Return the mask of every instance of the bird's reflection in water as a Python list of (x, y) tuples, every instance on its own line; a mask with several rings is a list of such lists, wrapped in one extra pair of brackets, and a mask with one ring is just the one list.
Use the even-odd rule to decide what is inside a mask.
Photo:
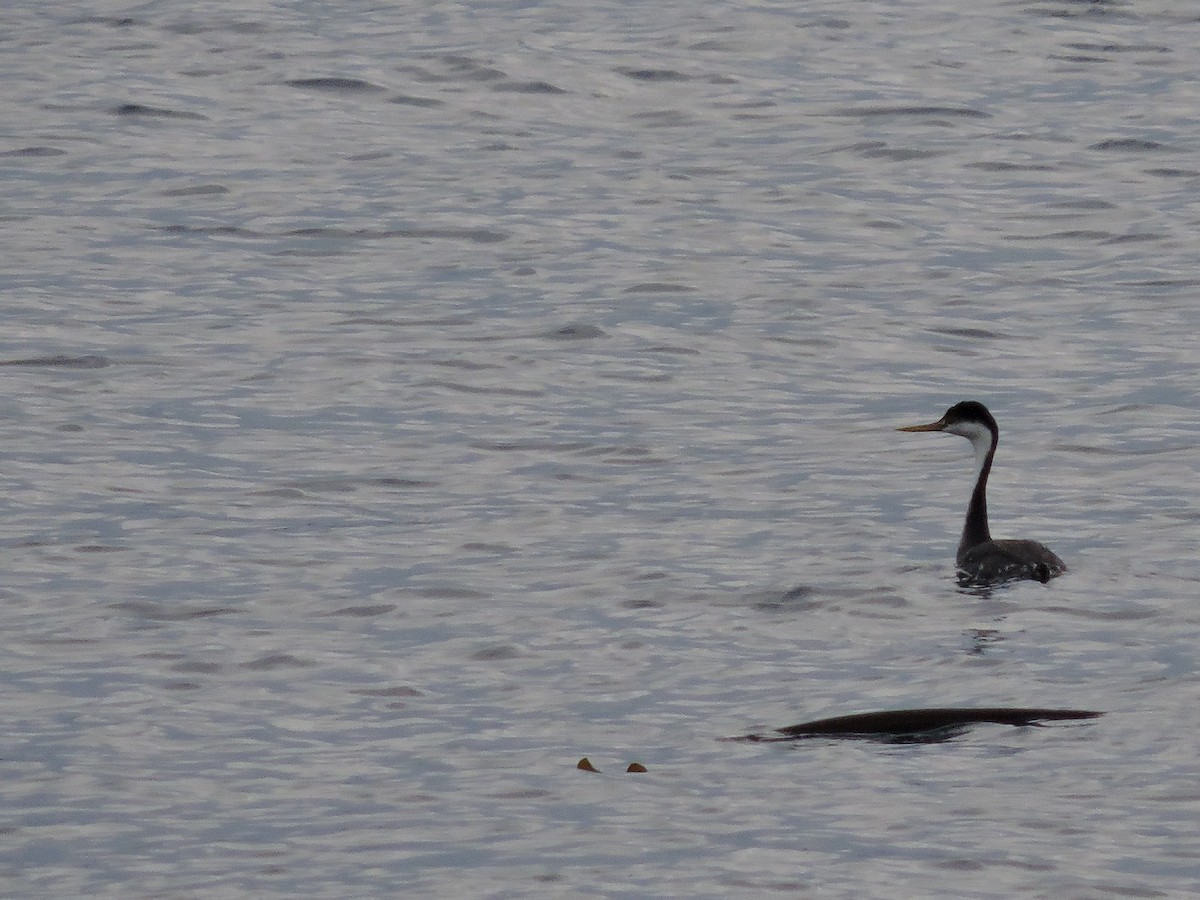
[(968, 630), (966, 634), (969, 644), (967, 652), (973, 655), (983, 654), (993, 646), (1003, 641), (1005, 637), (996, 629), (977, 628)]

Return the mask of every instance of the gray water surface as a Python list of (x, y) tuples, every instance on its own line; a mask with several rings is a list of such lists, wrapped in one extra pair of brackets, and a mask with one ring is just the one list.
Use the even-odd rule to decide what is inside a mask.
[[(1200, 403), (1197, 398), (1200, 17), (1186, 4), (1102, 2), (606, 3), (178, 4), (19, 5), (2, 14), (0, 417), (4, 427), (0, 680), (6, 726), (0, 744), (0, 892), (12, 897), (689, 896), (1175, 897), (1200, 891), (1199, 676)], [(969, 397), (989, 404), (1003, 429), (990, 500), (995, 535), (1042, 539), (1069, 564), (1068, 576), (981, 593), (957, 588), (952, 562), (973, 468), (966, 441), (894, 432)], [(731, 744), (718, 738), (876, 708), (1058, 705), (1106, 711), (1097, 722), (1029, 729), (986, 724), (937, 743)]]

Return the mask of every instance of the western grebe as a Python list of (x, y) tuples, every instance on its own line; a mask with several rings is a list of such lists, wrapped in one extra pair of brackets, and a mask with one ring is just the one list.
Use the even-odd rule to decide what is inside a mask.
[(965, 437), (971, 442), (976, 455), (977, 475), (956, 557), (956, 562), (965, 583), (979, 584), (1018, 579), (1033, 579), (1044, 583), (1068, 570), (1061, 559), (1039, 542), (1028, 540), (993, 540), (990, 534), (987, 515), (986, 486), (999, 438), (999, 430), (995, 419), (983, 404), (975, 401), (964, 401), (953, 405), (937, 422), (900, 428), (902, 432), (923, 432), (942, 431)]

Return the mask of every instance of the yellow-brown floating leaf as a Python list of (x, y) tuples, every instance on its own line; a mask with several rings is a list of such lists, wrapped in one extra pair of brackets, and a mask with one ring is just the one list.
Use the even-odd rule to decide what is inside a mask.
[(593, 765), (587, 757), (581, 758), (577, 764), (577, 769), (592, 772), (600, 772)]
[(636, 762), (631, 762), (625, 771), (631, 773), (645, 773), (649, 771), (643, 764)]

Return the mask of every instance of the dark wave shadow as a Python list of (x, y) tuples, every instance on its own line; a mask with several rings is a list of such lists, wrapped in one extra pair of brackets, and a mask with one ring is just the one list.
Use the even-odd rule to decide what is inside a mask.
[(115, 116), (148, 119), (177, 119), (195, 121), (208, 121), (208, 117), (196, 112), (159, 107), (137, 103), (125, 103), (111, 108), (109, 112)]
[(288, 86), (302, 89), (319, 90), (348, 93), (357, 92), (375, 92), (384, 91), (382, 87), (361, 79), (348, 77), (326, 76), (328, 77), (313, 77), (290, 79), (283, 82)]
[(986, 724), (1039, 727), (1050, 721), (1087, 720), (1104, 715), (1099, 711), (1067, 709), (996, 707), (992, 708), (926, 708), (869, 712), (821, 719), (781, 728), (767, 734), (751, 734), (723, 739), (731, 741), (758, 742), (777, 742), (821, 737), (832, 738), (868, 739), (897, 743), (934, 743), (946, 740), (973, 725)]
[(94, 369), (107, 367), (110, 363), (108, 359), (102, 356), (93, 354), (79, 356), (63, 355), (55, 355), (5, 360), (0, 360), (0, 366), (16, 367), (45, 368)]

